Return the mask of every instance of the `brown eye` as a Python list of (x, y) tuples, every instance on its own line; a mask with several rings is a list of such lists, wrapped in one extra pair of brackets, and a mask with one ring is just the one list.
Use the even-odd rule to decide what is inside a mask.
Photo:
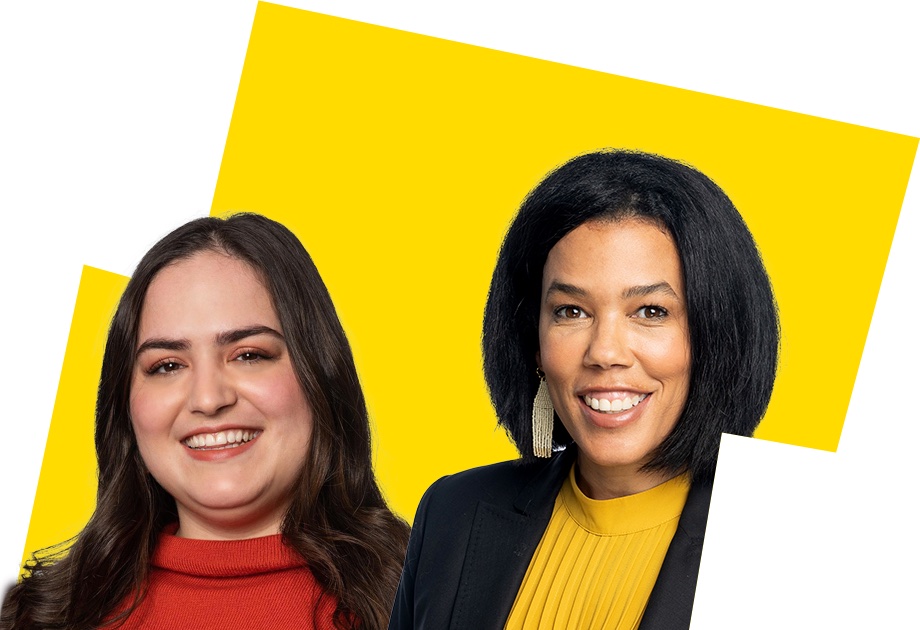
[(234, 360), (246, 363), (256, 363), (260, 361), (266, 360), (272, 357), (262, 351), (253, 350), (240, 352), (234, 359)]
[(174, 361), (166, 361), (155, 364), (148, 372), (151, 374), (164, 374), (174, 372), (182, 367), (182, 365)]
[(657, 319), (665, 317), (668, 315), (667, 310), (662, 307), (654, 305), (649, 305), (640, 308), (637, 312), (637, 316), (640, 318), (651, 319)]
[(564, 319), (578, 319), (586, 317), (585, 313), (580, 307), (569, 305), (565, 305), (555, 309), (554, 313), (557, 318)]

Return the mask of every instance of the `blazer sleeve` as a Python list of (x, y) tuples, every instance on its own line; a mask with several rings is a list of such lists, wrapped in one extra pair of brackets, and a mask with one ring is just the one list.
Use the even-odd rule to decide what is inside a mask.
[(415, 610), (415, 584), (420, 552), (425, 538), (425, 527), (432, 495), (436, 492), (436, 486), (442, 482), (443, 478), (432, 484), (422, 497), (414, 519), (403, 569), (388, 627), (391, 630), (411, 630), (416, 627)]

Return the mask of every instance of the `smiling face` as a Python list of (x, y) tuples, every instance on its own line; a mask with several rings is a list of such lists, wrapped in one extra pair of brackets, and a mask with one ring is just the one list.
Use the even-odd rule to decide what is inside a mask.
[(152, 475), (176, 501), (180, 523), (178, 535), (190, 538), (248, 538), (277, 533), (292, 496), (293, 487), (305, 463), (312, 432), (312, 410), (297, 380), (272, 299), (260, 278), (248, 264), (221, 253), (206, 251), (163, 268), (154, 278), (147, 291), (140, 318), (130, 400), (132, 424), (142, 459)]
[(640, 492), (667, 480), (669, 473), (639, 473), (641, 466), (650, 461), (655, 450), (673, 430), (686, 402), (690, 377), (690, 343), (680, 259), (671, 236), (653, 223), (629, 219), (614, 222), (590, 221), (571, 231), (552, 248), (544, 265), (539, 330), (539, 364), (544, 372), (555, 410), (578, 447), (578, 484), (589, 497), (600, 499)]

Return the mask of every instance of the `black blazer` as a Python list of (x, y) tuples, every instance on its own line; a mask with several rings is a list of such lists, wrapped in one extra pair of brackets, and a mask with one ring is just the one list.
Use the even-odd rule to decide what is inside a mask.
[[(531, 559), (551, 517), (555, 499), (574, 460), (576, 448), (571, 448), (536, 463), (506, 462), (463, 472), (437, 480), (425, 493), (418, 508), (390, 623), (389, 629), (476, 630), (499, 629), (504, 626)], [(711, 493), (711, 484), (693, 484), (640, 625), (640, 630), (686, 630), (689, 625)]]

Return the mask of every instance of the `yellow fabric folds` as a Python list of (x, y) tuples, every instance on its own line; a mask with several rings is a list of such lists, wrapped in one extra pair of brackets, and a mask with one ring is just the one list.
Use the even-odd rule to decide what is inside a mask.
[(532, 559), (505, 626), (506, 630), (561, 628), (578, 628), (588, 630), (628, 630), (637, 628), (677, 525), (689, 490), (687, 476), (680, 476), (644, 492), (619, 498), (599, 501), (588, 498), (578, 488), (573, 467), (556, 500), (552, 517)]

